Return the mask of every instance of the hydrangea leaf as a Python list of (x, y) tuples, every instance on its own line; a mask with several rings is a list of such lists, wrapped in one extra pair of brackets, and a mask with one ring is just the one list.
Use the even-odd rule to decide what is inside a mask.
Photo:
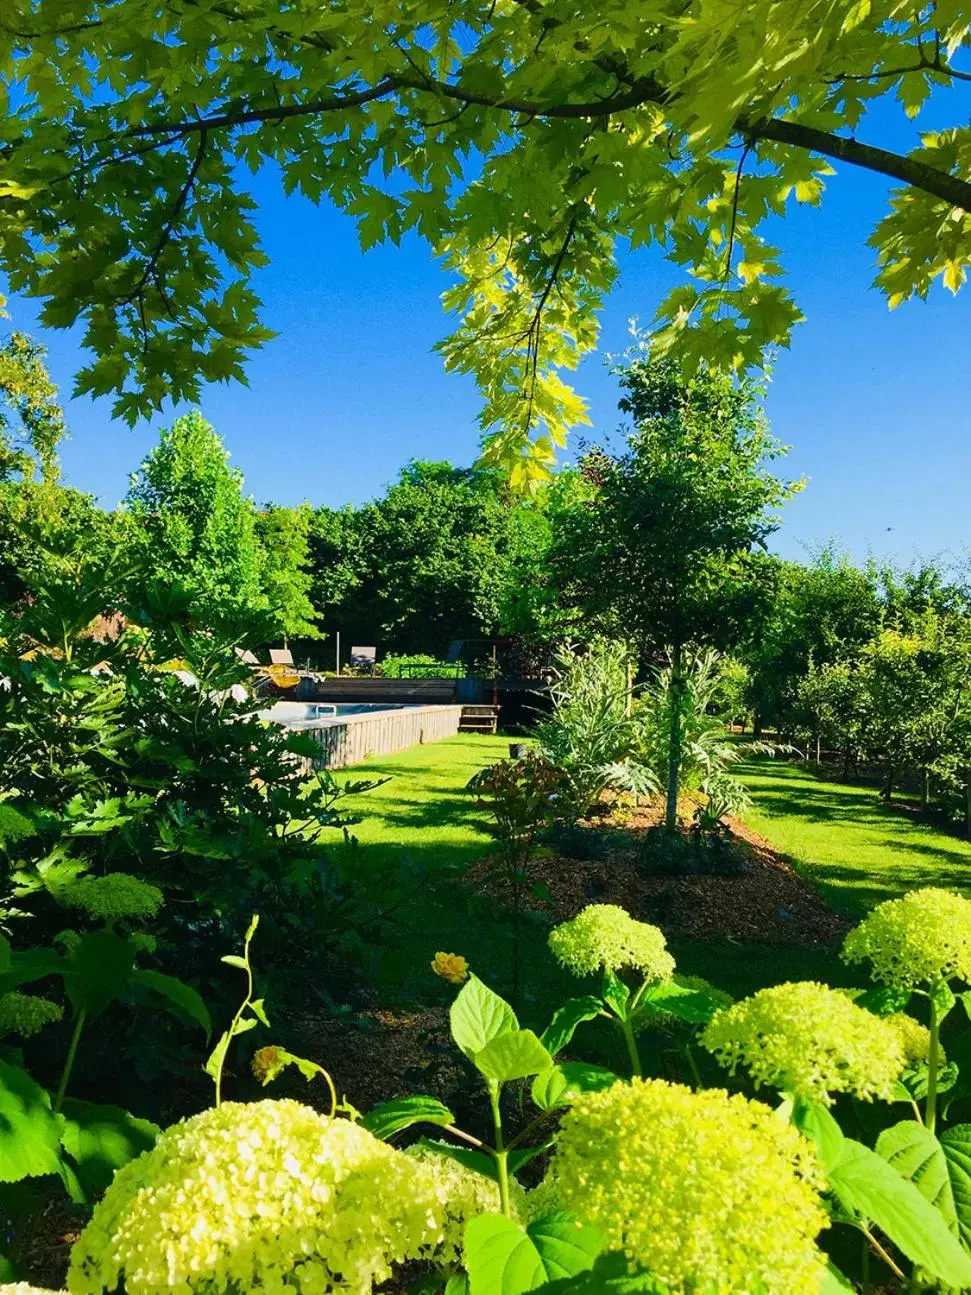
[(454, 1123), (454, 1114), (435, 1097), (416, 1095), (379, 1104), (365, 1115), (362, 1124), (376, 1137), (385, 1141), (397, 1133), (417, 1123), (431, 1123), (445, 1126)]
[(913, 1183), (925, 1198), (939, 1210), (945, 1222), (953, 1232), (957, 1227), (957, 1212), (947, 1159), (941, 1144), (935, 1135), (922, 1124), (908, 1120), (899, 1123), (881, 1132), (876, 1144), (876, 1152), (882, 1156), (905, 1178)]
[[(655, 1276), (646, 1272), (630, 1272), (627, 1256), (621, 1252), (613, 1251), (598, 1256), (590, 1269), (574, 1277), (555, 1281), (545, 1288), (549, 1295), (669, 1295), (669, 1289)], [(828, 1291), (821, 1295), (829, 1295)]]
[(971, 1285), (971, 1259), (951, 1232), (940, 1212), (925, 1198), (914, 1184), (903, 1177), (884, 1158), (860, 1143), (847, 1138), (841, 1157), (828, 1171), (830, 1188), (843, 1208), (868, 1220), (880, 1228), (908, 1258), (942, 1282), (958, 1288)]
[(64, 1126), (61, 1141), (72, 1162), (72, 1168), (88, 1202), (95, 1199), (107, 1189), (116, 1171), (138, 1155), (154, 1146), (161, 1131), (153, 1122), (133, 1116), (118, 1106), (95, 1104), (66, 1098), (63, 1107)]
[(42, 1088), (20, 1067), (0, 1061), (0, 1182), (15, 1182), (24, 1178), (59, 1173), (61, 1161), (60, 1144), (63, 1120), (52, 1111), (49, 1094)]
[(538, 1074), (534, 1080), (531, 1089), (532, 1101), (541, 1109), (547, 1111), (567, 1106), (581, 1093), (601, 1090), (621, 1081), (617, 1075), (606, 1069), (585, 1063), (564, 1061)]
[(75, 1012), (85, 1011), (89, 1020), (97, 1016), (123, 992), (132, 972), (135, 951), (131, 941), (109, 931), (93, 931), (85, 934), (70, 950), (66, 960), (65, 985), (67, 993)]
[(518, 1028), (518, 1022), (512, 1007), (473, 974), (456, 997), (450, 1008), (450, 1024), (453, 1039), (462, 1052), (471, 1060), (493, 1040), (503, 1033)]
[(474, 1065), (486, 1079), (503, 1083), (531, 1076), (547, 1069), (552, 1065), (552, 1057), (532, 1030), (515, 1030), (502, 1032), (473, 1056)]
[(589, 995), (569, 999), (556, 1010), (552, 1020), (541, 1036), (541, 1041), (548, 1051), (554, 1056), (570, 1042), (578, 1025), (585, 1021), (593, 1019), (602, 1012), (602, 1002), (594, 996)]
[(521, 1295), (553, 1281), (574, 1276), (591, 1268), (603, 1243), (596, 1229), (580, 1223), (567, 1213), (553, 1213), (537, 1219), (527, 1227), (500, 1215), (482, 1215), (470, 1221), (465, 1233), (465, 1257), (470, 1283), (470, 1295)]
[(946, 1129), (941, 1135), (939, 1140), (946, 1160), (954, 1203), (959, 1234), (966, 1247), (971, 1248), (971, 1125), (963, 1124)]
[(134, 983), (152, 991), (167, 1000), (204, 1030), (208, 1038), (212, 1029), (211, 1017), (204, 1001), (196, 990), (178, 978), (149, 969), (143, 970), (139, 969), (133, 972), (130, 979)]

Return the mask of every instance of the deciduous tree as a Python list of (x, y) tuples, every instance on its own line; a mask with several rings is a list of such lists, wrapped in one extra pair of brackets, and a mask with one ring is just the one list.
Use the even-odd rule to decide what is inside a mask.
[[(758, 363), (767, 344), (787, 344), (801, 311), (781, 281), (783, 257), (762, 232), (797, 203), (819, 204), (832, 165), (875, 173), (891, 182), (889, 202), (872, 230), (880, 288), (892, 304), (927, 293), (936, 278), (956, 292), (971, 256), (971, 134), (964, 103), (971, 10), (960, 0), (911, 5), (900, 0), (754, 0), (599, 0), (593, 7), (556, 0), (352, 0), (309, 5), (293, 0), (224, 0), (176, 5), (158, 0), (6, 0), (0, 25), (0, 262), (15, 289), (43, 298), (43, 322), (59, 328), (81, 323), (92, 360), (79, 375), (78, 390), (116, 394), (116, 412), (132, 421), (170, 399), (197, 399), (202, 382), (242, 377), (244, 354), (267, 340), (251, 278), (264, 263), (243, 173), (276, 167), (287, 190), (333, 202), (357, 221), (363, 247), (418, 232), (457, 277), (445, 301), (460, 323), (442, 348), (448, 368), (475, 375), (490, 458), (530, 480), (545, 468), (568, 427), (584, 419), (584, 404), (560, 376), (596, 344), (598, 311), (615, 278), (617, 245), (657, 244), (690, 274), (659, 306), (657, 343), (685, 360), (739, 368)], [(900, 144), (894, 117), (917, 118), (933, 93), (935, 126)]]

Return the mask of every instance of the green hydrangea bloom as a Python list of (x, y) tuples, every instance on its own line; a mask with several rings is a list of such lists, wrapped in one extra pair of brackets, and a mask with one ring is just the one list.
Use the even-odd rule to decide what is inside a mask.
[(616, 972), (626, 967), (637, 969), (650, 981), (667, 980), (675, 970), (675, 961), (667, 949), (664, 935), (658, 927), (634, 920), (624, 909), (614, 905), (598, 904), (586, 907), (577, 917), (555, 928), (549, 935), (549, 946), (557, 960), (576, 975), (588, 975), (602, 969)]
[(817, 1194), (824, 1184), (810, 1143), (764, 1104), (720, 1090), (696, 1091), (662, 1080), (635, 1080), (580, 1097), (564, 1117), (552, 1166), (564, 1207), (598, 1226), (611, 1249), (623, 1249), (630, 1259), (657, 1275), (672, 1295), (730, 1295), (757, 1291), (764, 1295), (818, 1295), (825, 1262), (814, 1241), (828, 1219)]
[(63, 1009), (55, 1003), (45, 998), (14, 991), (0, 995), (0, 1036), (13, 1032), (28, 1038), (37, 1033), (48, 1024), (61, 1019), (63, 1015)]
[(333, 1291), (363, 1295), (390, 1276), (393, 1264), (433, 1256), (441, 1246), (456, 1247), (442, 1176), (348, 1120), (325, 1117), (296, 1101), (285, 1100), (222, 1104), (165, 1130), (155, 1147), (120, 1169), (72, 1251), (67, 1287), (73, 1295), (93, 1295), (122, 1286), (129, 1295), (188, 1295), (192, 1292), (265, 1291), (321, 1295)]
[(954, 892), (939, 888), (924, 888), (878, 905), (844, 940), (842, 959), (848, 963), (869, 962), (873, 978), (880, 982), (905, 990), (956, 979), (971, 981), (971, 902)]
[(91, 917), (110, 923), (125, 919), (147, 919), (155, 916), (163, 904), (163, 894), (157, 887), (124, 873), (112, 873), (101, 877), (84, 876), (64, 887), (58, 897), (69, 906), (82, 909)]
[[(906, 1069), (910, 1069), (928, 1060), (931, 1038), (929, 1029), (905, 1013), (895, 1013), (882, 1018), (896, 1030), (904, 1053)], [(939, 1061), (943, 1064), (945, 1058), (939, 1049)]]
[(748, 1070), (757, 1086), (763, 1085), (829, 1103), (834, 1093), (847, 1092), (866, 1100), (892, 1098), (895, 1083), (907, 1065), (903, 1037), (899, 1029), (853, 1002), (848, 995), (817, 982), (791, 982), (769, 987), (715, 1014), (699, 1039), (733, 1074), (740, 1064)]
[[(415, 1144), (404, 1151), (407, 1156), (419, 1162), (427, 1174), (428, 1184), (442, 1213), (442, 1238), (436, 1250), (436, 1262), (444, 1265), (458, 1263), (462, 1257), (465, 1226), (470, 1219), (484, 1213), (498, 1213), (501, 1209), (501, 1200), (497, 1183), (481, 1174), (466, 1168), (451, 1158)], [(514, 1216), (521, 1217), (527, 1193), (514, 1181), (510, 1181), (510, 1203)]]

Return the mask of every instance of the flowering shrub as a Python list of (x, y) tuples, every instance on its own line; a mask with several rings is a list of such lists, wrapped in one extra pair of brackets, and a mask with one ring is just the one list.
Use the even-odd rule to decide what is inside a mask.
[(621, 908), (614, 905), (598, 904), (588, 906), (575, 918), (555, 928), (550, 934), (549, 945), (555, 957), (565, 968), (580, 976), (592, 974), (600, 970), (615, 971), (631, 967), (641, 972), (647, 980), (660, 981), (668, 979), (674, 971), (675, 961), (667, 949), (663, 933), (655, 926), (634, 920)]
[(61, 893), (62, 901), (69, 906), (81, 909), (91, 917), (109, 924), (125, 919), (147, 919), (157, 915), (163, 904), (163, 894), (157, 887), (124, 873), (115, 873), (102, 876), (84, 876), (66, 886)]
[(732, 1006), (717, 1012), (701, 1036), (701, 1042), (733, 1074), (740, 1064), (749, 1071), (757, 1086), (767, 1085), (792, 1094), (830, 1102), (834, 1093), (847, 1092), (865, 1100), (893, 1100), (895, 1083), (908, 1064), (902, 1029), (857, 1005), (845, 994), (816, 982), (787, 983), (764, 989)]
[(716, 1089), (700, 1093), (662, 1080), (638, 1080), (580, 1097), (564, 1118), (551, 1168), (564, 1205), (596, 1224), (612, 1248), (622, 1249), (631, 1261), (647, 1267), (674, 1294), (703, 1291), (708, 1295), (761, 1291), (766, 1295), (818, 1295), (824, 1264), (815, 1239), (828, 1222), (817, 1193), (825, 1186), (809, 1143), (763, 1104)]
[(24, 994), (16, 990), (0, 995), (0, 1036), (10, 1033), (17, 1033), (25, 1037), (29, 1037), (39, 1032), (45, 1025), (60, 1020), (63, 1015), (63, 1009), (57, 1004), (43, 997)]
[(869, 962), (874, 979), (904, 991), (955, 979), (971, 982), (971, 902), (953, 892), (937, 888), (925, 888), (878, 905), (861, 924), (851, 931), (844, 942), (842, 956), (847, 963)]
[(72, 1295), (91, 1295), (123, 1285), (128, 1295), (159, 1295), (163, 1292), (251, 1290), (325, 1292), (336, 1289), (364, 1293), (389, 1276), (393, 1264), (431, 1254), (443, 1245), (453, 1253), (461, 1213), (448, 1193), (455, 1185), (436, 1176), (426, 1164), (391, 1148), (351, 1121), (326, 1118), (295, 1101), (281, 1100), (248, 1104), (226, 1103), (167, 1129), (154, 1148), (120, 1170), (73, 1250), (68, 1285)]

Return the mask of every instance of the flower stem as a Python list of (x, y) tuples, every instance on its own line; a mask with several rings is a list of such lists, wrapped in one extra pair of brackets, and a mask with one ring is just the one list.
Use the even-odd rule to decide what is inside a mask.
[(68, 1051), (58, 1086), (54, 1104), (54, 1111), (59, 1113), (65, 1096), (67, 1087), (73, 1068), (81, 1035), (84, 1027), (86, 1016), (85, 1008), (81, 1008), (78, 1013)]
[(495, 1148), (493, 1154), (496, 1162), (499, 1184), (501, 1213), (507, 1217), (511, 1217), (509, 1190), (508, 1163), (508, 1151), (504, 1145), (499, 1098), (501, 1089), (498, 1081), (491, 1080), (487, 1083), (495, 1133)]
[(639, 1078), (643, 1075), (639, 1052), (633, 1027), (629, 1019), (617, 1017), (617, 1020), (627, 1046), (633, 1076)]
[(931, 996), (930, 1003), (930, 1045), (928, 1055), (928, 1067), (927, 1090), (924, 1123), (929, 1132), (934, 1133), (936, 1125), (937, 1090), (940, 1053), (939, 1041), (940, 1031), (940, 1022), (935, 1001)]

